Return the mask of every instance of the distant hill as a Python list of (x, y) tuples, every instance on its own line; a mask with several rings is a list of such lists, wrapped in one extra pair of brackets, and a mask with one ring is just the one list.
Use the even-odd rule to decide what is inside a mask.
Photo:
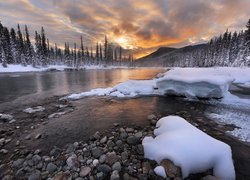
[(198, 53), (199, 53), (208, 47), (208, 44), (199, 44), (197, 45), (187, 46), (180, 48), (164, 47), (160, 47), (159, 49), (152, 53), (137, 60), (136, 63), (137, 66), (175, 66), (176, 64), (180, 64), (180, 66), (185, 66), (186, 59), (191, 57), (195, 59), (195, 55)]

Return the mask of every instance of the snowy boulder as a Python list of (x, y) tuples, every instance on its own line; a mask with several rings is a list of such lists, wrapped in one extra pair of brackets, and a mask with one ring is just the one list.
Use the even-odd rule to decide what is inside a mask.
[(168, 72), (164, 77), (157, 80), (156, 85), (159, 90), (160, 94), (169, 94), (173, 95), (184, 96), (194, 98), (192, 97), (205, 98), (222, 98), (227, 91), (228, 93), (229, 86), (233, 81), (234, 79), (228, 76), (221, 76), (214, 74), (215, 75), (199, 74), (189, 74), (185, 75), (176, 73), (174, 73), (170, 71), (168, 75)]
[[(189, 174), (203, 172), (209, 169), (213, 169), (213, 172), (215, 176), (224, 180), (228, 180), (235, 179), (235, 172), (232, 157), (231, 148), (226, 144), (220, 141), (215, 139), (193, 126), (184, 119), (180, 117), (176, 116), (167, 116), (159, 120), (156, 125), (157, 129), (154, 130), (155, 138), (151, 137), (145, 137), (142, 142), (144, 149), (144, 154), (146, 158), (157, 161), (160, 166), (162, 160), (167, 159), (171, 160), (175, 165), (181, 168), (182, 176), (184, 178), (188, 177)], [(158, 175), (162, 175), (162, 172)]]

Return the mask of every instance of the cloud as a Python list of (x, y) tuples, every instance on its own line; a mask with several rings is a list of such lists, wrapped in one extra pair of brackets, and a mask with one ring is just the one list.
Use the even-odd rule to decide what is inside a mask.
[(0, 2), (0, 15), (2, 23), (9, 27), (16, 27), (16, 23), (27, 24), (31, 32), (39, 31), (41, 26), (44, 26), (48, 37), (52, 43), (56, 42), (62, 45), (66, 41), (73, 45), (73, 42), (78, 42), (81, 35), (83, 34), (85, 45), (94, 46), (97, 41), (102, 42), (106, 34), (111, 41), (118, 43), (126, 43), (119, 45), (132, 49), (137, 54), (141, 54), (152, 51), (161, 46), (169, 46), (178, 47), (186, 45), (192, 41), (193, 43), (204, 42), (204, 39), (209, 39), (223, 32), (227, 29), (232, 31), (243, 29), (250, 15), (249, 9), (250, 5), (250, 0), (212, 0), (208, 1), (200, 0), (139, 0), (137, 1), (131, 0), (39, 0), (9, 0)]

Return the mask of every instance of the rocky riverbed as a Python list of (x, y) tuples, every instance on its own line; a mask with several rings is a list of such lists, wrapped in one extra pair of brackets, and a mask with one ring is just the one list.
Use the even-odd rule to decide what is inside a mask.
[[(143, 152), (142, 139), (146, 136), (152, 136), (156, 121), (164, 115), (158, 114), (150, 114), (146, 119), (147, 122), (140, 126), (133, 124), (126, 124), (114, 122), (110, 128), (90, 134), (86, 137), (82, 137), (83, 140), (66, 144), (64, 139), (56, 139), (60, 142), (61, 146), (52, 148), (51, 144), (47, 147), (41, 146), (38, 142), (47, 138), (43, 133), (37, 133), (37, 129), (46, 128), (49, 122), (65, 116), (70, 119), (74, 113), (78, 113), (82, 110), (76, 103), (65, 100), (57, 100), (61, 97), (53, 97), (38, 103), (27, 105), (13, 109), (6, 110), (4, 116), (1, 116), (0, 137), (0, 179), (46, 179), (50, 178), (57, 179), (151, 179), (163, 179), (154, 173), (156, 162), (144, 158)], [(193, 118), (191, 112), (200, 112), (197, 114), (202, 114), (201, 106), (198, 104), (188, 108), (186, 111), (177, 111), (175, 114), (183, 117), (194, 125), (212, 136), (229, 144), (232, 148), (236, 171), (238, 179), (250, 178), (249, 169), (250, 149), (249, 144), (245, 144), (226, 134), (225, 132), (234, 128), (234, 126), (218, 124), (201, 116)], [(171, 170), (170, 178), (175, 179), (181, 179), (180, 169), (167, 160), (163, 162), (164, 168)], [(211, 178), (212, 170), (200, 174), (190, 175), (187, 179)], [(105, 99), (109, 104), (114, 101), (111, 99)], [(167, 113), (172, 114), (172, 112)]]

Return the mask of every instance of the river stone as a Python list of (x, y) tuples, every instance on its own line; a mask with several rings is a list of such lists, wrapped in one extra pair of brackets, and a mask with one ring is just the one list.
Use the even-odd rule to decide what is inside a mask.
[(41, 178), (41, 172), (39, 170), (35, 170), (29, 177), (28, 180), (40, 180)]
[(103, 172), (99, 172), (96, 174), (96, 178), (99, 179), (103, 179), (104, 175)]
[(57, 166), (55, 164), (51, 163), (50, 162), (47, 166), (46, 170), (50, 173), (52, 173), (56, 171), (57, 170)]
[(3, 146), (5, 143), (5, 138), (1, 138), (0, 141), (0, 146)]
[(43, 136), (41, 134), (37, 134), (35, 137), (35, 139), (39, 139)]
[(106, 155), (106, 161), (105, 162), (111, 166), (112, 165), (119, 160), (119, 158), (116, 154), (115, 152), (108, 152)]
[(13, 167), (18, 168), (20, 168), (24, 162), (25, 160), (21, 158), (19, 159), (17, 159), (17, 160), (13, 162)]
[(146, 161), (147, 162), (143, 162), (142, 165), (142, 170), (143, 174), (148, 174), (152, 168), (151, 169), (151, 164), (150, 163)]
[(123, 142), (121, 140), (117, 140), (116, 143), (117, 146), (121, 148), (123, 146)]
[(94, 159), (93, 162), (93, 166), (98, 166), (96, 165), (100, 162), (99, 161), (98, 159)]
[(125, 132), (121, 132), (120, 134), (120, 138), (123, 139), (127, 138), (128, 136), (129, 135)]
[(100, 137), (100, 132), (99, 131), (95, 132), (96, 133), (92, 136), (97, 140), (100, 139), (101, 135)]
[(107, 146), (112, 148), (113, 146), (114, 148), (115, 144), (112, 140), (108, 140), (107, 145)]
[(5, 175), (2, 179), (3, 180), (13, 180), (14, 179), (13, 176), (9, 175)]
[(61, 149), (60, 149), (56, 147), (54, 147), (50, 152), (50, 156), (58, 157), (61, 153)]
[(0, 153), (5, 154), (9, 153), (7, 152), (9, 151), (5, 149), (1, 149), (0, 152)]
[(168, 177), (173, 178), (177, 177), (181, 177), (181, 169), (179, 167), (175, 166), (173, 162), (169, 160), (165, 159), (161, 161), (160, 165), (163, 166)]
[(127, 139), (127, 143), (131, 145), (136, 145), (140, 143), (140, 139), (138, 137), (134, 136), (129, 136)]
[(101, 144), (105, 143), (107, 140), (107, 136), (104, 136), (100, 141)]
[(101, 155), (99, 159), (99, 163), (101, 163), (101, 164), (105, 162), (106, 160), (106, 155), (104, 154), (102, 155)]
[(32, 159), (35, 166), (37, 164), (43, 159), (38, 155), (37, 154), (32, 157)]
[(148, 115), (147, 119), (150, 120), (155, 120), (157, 117), (153, 114), (149, 114), (151, 115)]
[(68, 154), (69, 154), (75, 151), (76, 147), (75, 148), (74, 144), (69, 144), (65, 152)]
[(93, 157), (95, 158), (99, 158), (103, 153), (103, 151), (99, 148), (93, 148), (91, 152)]
[(129, 152), (125, 151), (121, 153), (121, 157), (122, 161), (124, 161), (128, 159), (128, 153)]
[(53, 177), (53, 180), (66, 180), (71, 179), (71, 176), (69, 172), (62, 172), (62, 171), (58, 173)]
[(116, 170), (114, 170), (111, 175), (110, 180), (120, 180), (119, 172)]
[(116, 162), (112, 165), (112, 169), (113, 171), (116, 170), (119, 172), (120, 172), (122, 167), (121, 168), (121, 163), (120, 162)]
[(87, 166), (83, 166), (82, 168), (81, 166), (80, 175), (79, 173), (80, 177), (84, 177), (88, 175), (91, 171), (91, 168)]
[(112, 170), (110, 166), (106, 164), (102, 164), (98, 166), (97, 165), (97, 170), (106, 174), (110, 172), (112, 171), (110, 170)]
[(143, 155), (144, 153), (143, 145), (142, 144), (138, 144), (136, 147), (136, 150), (138, 154)]
[(137, 134), (136, 132), (134, 136), (138, 138), (141, 138), (143, 136), (142, 132), (137, 132)]
[(126, 132), (130, 133), (134, 132), (134, 129), (132, 128), (126, 128)]
[(79, 164), (76, 154), (73, 154), (69, 157), (68, 158), (66, 161), (67, 164), (69, 168), (74, 169), (74, 170), (78, 168), (79, 168)]

